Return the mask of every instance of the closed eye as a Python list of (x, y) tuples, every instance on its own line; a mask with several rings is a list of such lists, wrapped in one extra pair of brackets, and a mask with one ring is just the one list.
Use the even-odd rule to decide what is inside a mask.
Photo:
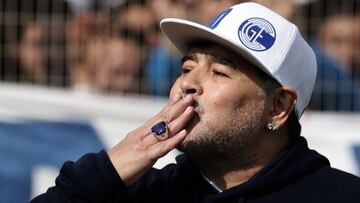
[(224, 73), (221, 72), (216, 70), (213, 70), (213, 74), (217, 76), (226, 77), (230, 77)]

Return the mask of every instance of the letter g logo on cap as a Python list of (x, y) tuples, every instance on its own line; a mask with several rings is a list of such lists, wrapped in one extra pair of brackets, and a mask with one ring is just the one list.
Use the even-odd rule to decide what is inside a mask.
[(263, 51), (267, 50), (272, 47), (276, 39), (276, 32), (274, 28), (271, 23), (264, 19), (260, 18), (250, 18), (242, 23), (239, 28), (238, 31), (238, 35), (240, 40), (243, 44), (245, 46), (250, 49), (254, 51)]

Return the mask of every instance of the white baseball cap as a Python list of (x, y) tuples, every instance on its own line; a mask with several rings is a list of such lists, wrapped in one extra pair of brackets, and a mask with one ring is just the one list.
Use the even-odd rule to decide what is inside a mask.
[(249, 2), (236, 5), (227, 9), (212, 21), (207, 27), (203, 25), (185, 20), (173, 18), (167, 18), (162, 20), (160, 24), (162, 30), (178, 49), (184, 54), (190, 48), (191, 44), (198, 40), (205, 40), (220, 44), (234, 51), (242, 56), (273, 78), (283, 86), (290, 86), (295, 89), (297, 96), (297, 101), (295, 109), (295, 113), (299, 119), (309, 102), (315, 82), (317, 70), (316, 59), (313, 51), (303, 38), (295, 25), (271, 10), (263, 6), (256, 3)]

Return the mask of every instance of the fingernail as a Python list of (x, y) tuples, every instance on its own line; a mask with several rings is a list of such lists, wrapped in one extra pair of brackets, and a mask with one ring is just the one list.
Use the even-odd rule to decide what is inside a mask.
[(182, 129), (184, 130), (181, 130), (179, 134), (183, 135), (184, 137), (187, 133), (186, 129)]
[(192, 110), (193, 107), (192, 106), (188, 106), (185, 111), (188, 113)]

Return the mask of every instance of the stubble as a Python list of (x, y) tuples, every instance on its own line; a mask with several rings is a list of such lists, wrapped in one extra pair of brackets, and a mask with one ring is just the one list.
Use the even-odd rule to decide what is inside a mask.
[(198, 107), (197, 106), (198, 111), (190, 125), (196, 125), (196, 123), (201, 123), (201, 126), (196, 128), (196, 132), (190, 132), (190, 137), (178, 148), (184, 152), (192, 159), (202, 165), (206, 165), (209, 167), (217, 167), (226, 168), (230, 170), (233, 168), (242, 168), (244, 169), (252, 166), (256, 161), (257, 156), (255, 147), (260, 138), (261, 126), (261, 120), (264, 108), (264, 101), (249, 101), (246, 105), (234, 110), (230, 113), (220, 113), (215, 121), (207, 121), (203, 115), (205, 114), (204, 109), (200, 103), (197, 103)]

